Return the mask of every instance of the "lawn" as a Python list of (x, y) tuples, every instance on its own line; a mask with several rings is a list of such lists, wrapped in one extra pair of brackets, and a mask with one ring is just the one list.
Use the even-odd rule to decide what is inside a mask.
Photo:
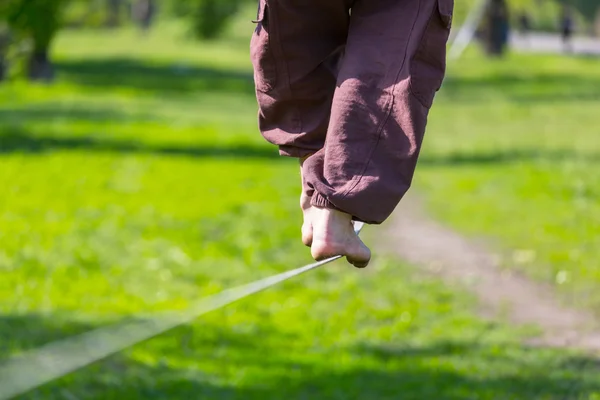
[(513, 55), (501, 62), (483, 61), (472, 53), (450, 68), (450, 74), (434, 111), (415, 185), (424, 192), (435, 215), (474, 238), (484, 235), (491, 245), (504, 253), (504, 266), (557, 286), (567, 302), (589, 307), (600, 313), (600, 231), (600, 129), (597, 113), (600, 108), (600, 59)]
[[(59, 78), (51, 87), (14, 82), (0, 87), (0, 262), (0, 358), (132, 316), (163, 310), (184, 309), (204, 295), (308, 263), (311, 257), (299, 240), (298, 173), (295, 161), (278, 158), (274, 149), (262, 141), (256, 129), (256, 112), (245, 36), (238, 32), (214, 44), (197, 44), (181, 40), (177, 25), (167, 25), (141, 41), (134, 32), (63, 32), (56, 46)], [(479, 320), (472, 297), (422, 274), (396, 260), (378, 258), (369, 270), (354, 270), (341, 261), (225, 308), (22, 396), (26, 399), (590, 399), (600, 399), (600, 378), (591, 359), (565, 351), (523, 347), (519, 342), (532, 331)], [(509, 170), (529, 162), (531, 167), (569, 161), (575, 169), (580, 157), (533, 157), (526, 151), (505, 157), (499, 142), (518, 149), (539, 143), (514, 118), (522, 113), (532, 119), (543, 111), (512, 105), (511, 97), (530, 96), (526, 80), (516, 84), (495, 78), (524, 72), (525, 68), (506, 63), (489, 71), (480, 66), (455, 72), (435, 111), (418, 182), (441, 217), (470, 233), (495, 235), (510, 247), (514, 242), (505, 217), (503, 230), (488, 222), (515, 206), (521, 230), (536, 223), (525, 219), (518, 195), (500, 202), (493, 194), (511, 195), (509, 176), (529, 170)], [(547, 125), (556, 131), (545, 155), (573, 144), (555, 126), (565, 119), (548, 112), (558, 122)], [(580, 125), (592, 120), (581, 107), (564, 104)], [(539, 61), (529, 73), (540, 79), (554, 79)], [(595, 72), (573, 80), (584, 93)], [(585, 61), (564, 61), (565, 65), (586, 72)], [(519, 240), (519, 248), (537, 245), (538, 261), (545, 247)], [(556, 92), (572, 85), (558, 79), (551, 85)], [(474, 200), (478, 193), (496, 199), (486, 205)], [(476, 179), (491, 181), (498, 174), (498, 185), (481, 186)], [(463, 222), (459, 215), (468, 207), (470, 219)], [(576, 154), (594, 154), (591, 144)], [(509, 140), (506, 129), (513, 130), (516, 141)], [(546, 86), (532, 85), (538, 95)], [(485, 137), (476, 127), (489, 127)], [(485, 66), (478, 57), (470, 62)]]

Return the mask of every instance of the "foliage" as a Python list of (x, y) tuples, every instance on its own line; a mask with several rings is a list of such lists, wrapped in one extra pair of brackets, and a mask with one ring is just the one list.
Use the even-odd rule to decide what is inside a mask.
[(228, 23), (238, 10), (244, 0), (175, 0), (173, 7), (176, 13), (181, 16), (185, 16), (190, 22), (193, 34), (198, 38), (207, 39), (213, 39), (219, 36)]
[[(532, 23), (532, 28), (536, 30), (547, 31), (557, 31), (559, 25), (560, 7), (565, 1), (572, 2), (578, 12), (575, 16), (576, 24), (579, 26), (591, 22), (600, 8), (600, 2), (597, 0), (508, 0), (511, 14), (511, 19), (516, 27), (517, 19), (518, 15), (524, 12), (530, 16)], [(455, 18), (457, 25), (461, 23), (470, 8), (479, 0), (461, 0), (455, 2)]]
[(50, 45), (62, 24), (63, 11), (70, 0), (4, 0), (0, 8), (0, 25), (5, 24), (6, 32), (0, 40), (6, 44), (0, 46), (0, 53), (1, 67), (4, 77), (7, 75), (7, 59), (12, 53), (11, 74), (20, 71), (26, 70), (30, 79), (52, 80), (54, 75), (52, 65), (49, 58)]
[(12, 32), (19, 37), (24, 37), (32, 40), (34, 52), (47, 50), (52, 39), (59, 29), (61, 24), (62, 11), (69, 0), (8, 0), (4, 6), (3, 13)]
[(108, 10), (106, 0), (70, 0), (69, 6), (66, 8), (64, 18), (65, 26), (71, 28), (80, 28), (84, 27), (93, 28), (100, 28), (106, 26)]
[(593, 22), (595, 17), (599, 14), (597, 14), (600, 10), (600, 2), (597, 0), (572, 0), (573, 5), (578, 9), (585, 19), (590, 22)]

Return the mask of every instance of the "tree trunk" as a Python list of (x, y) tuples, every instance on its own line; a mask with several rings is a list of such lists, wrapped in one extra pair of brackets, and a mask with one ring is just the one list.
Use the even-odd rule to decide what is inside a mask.
[(135, 21), (140, 27), (143, 31), (147, 31), (151, 28), (154, 18), (156, 9), (156, 5), (154, 0), (138, 0), (133, 3), (132, 8), (132, 13)]
[(36, 81), (51, 82), (54, 78), (54, 68), (50, 60), (49, 55), (48, 49), (41, 50), (37, 50), (32, 53), (29, 58), (28, 65), (28, 78), (32, 81)]
[(110, 28), (119, 27), (121, 20), (121, 8), (122, 0), (107, 0), (107, 13), (106, 26)]
[(8, 67), (6, 57), (7, 57), (8, 49), (10, 42), (10, 34), (8, 30), (3, 30), (0, 26), (0, 82), (6, 79), (8, 74)]
[(499, 57), (504, 54), (508, 41), (509, 21), (508, 10), (508, 6), (505, 0), (492, 0), (489, 4), (485, 19), (483, 31), (483, 38), (485, 50), (488, 55), (494, 57)]

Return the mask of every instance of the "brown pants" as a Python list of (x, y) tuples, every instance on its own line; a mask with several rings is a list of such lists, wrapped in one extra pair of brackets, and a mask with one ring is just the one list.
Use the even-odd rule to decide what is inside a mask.
[(357, 220), (375, 224), (381, 223), (390, 215), (410, 186), (424, 134), (429, 110), (445, 75), (446, 45), (450, 30), (454, 0), (260, 0), (256, 29), (250, 43), (259, 111), (259, 128), (265, 139), (279, 147), (281, 156), (302, 157), (315, 153), (304, 162), (305, 189), (311, 197), (314, 206), (336, 209), (350, 214)]

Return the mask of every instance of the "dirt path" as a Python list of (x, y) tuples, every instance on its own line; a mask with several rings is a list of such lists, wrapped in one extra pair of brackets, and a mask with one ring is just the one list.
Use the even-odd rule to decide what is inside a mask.
[(498, 264), (498, 257), (453, 231), (428, 218), (419, 205), (419, 201), (413, 195), (405, 199), (389, 222), (384, 225), (385, 234), (380, 236), (381, 250), (392, 253), (413, 264), (423, 267), (426, 271), (434, 273), (455, 284), (463, 284), (479, 297), (483, 316), (495, 318), (499, 316), (517, 324), (530, 324), (538, 326), (544, 334), (530, 343), (534, 345), (568, 347), (589, 351), (600, 352), (600, 330), (594, 330), (594, 318), (584, 311), (568, 308), (560, 304), (550, 289), (516, 274), (501, 271)]

